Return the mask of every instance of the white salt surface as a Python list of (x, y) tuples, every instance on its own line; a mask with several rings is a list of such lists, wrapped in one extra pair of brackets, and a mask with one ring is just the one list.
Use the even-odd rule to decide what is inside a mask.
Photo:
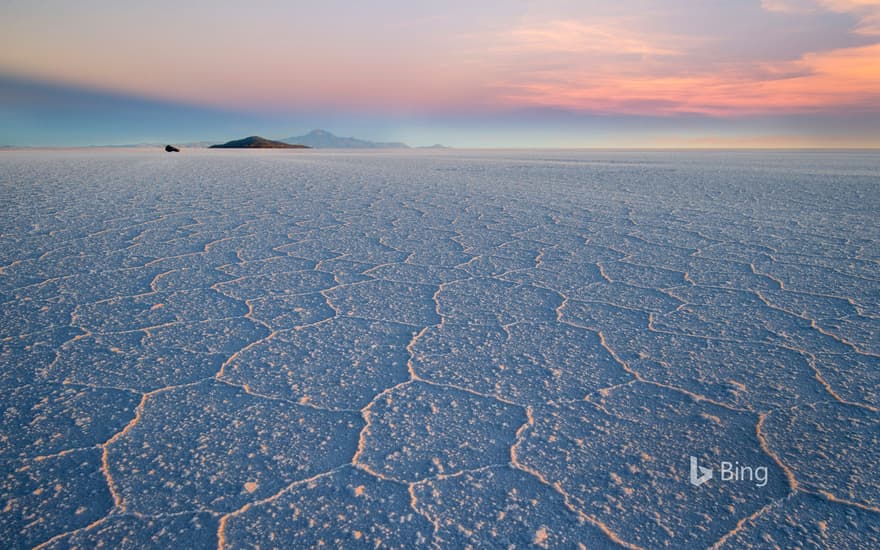
[[(877, 548), (880, 537), (880, 156), (865, 152), (369, 151), (185, 151), (177, 155), (140, 151), (7, 151), (0, 154), (0, 376), (4, 410), (0, 422), (0, 546), (6, 547), (347, 547), (687, 547), (800, 546)], [(722, 461), (767, 470), (766, 484), (721, 478)], [(713, 479), (698, 487), (687, 482), (690, 456), (715, 470)]]

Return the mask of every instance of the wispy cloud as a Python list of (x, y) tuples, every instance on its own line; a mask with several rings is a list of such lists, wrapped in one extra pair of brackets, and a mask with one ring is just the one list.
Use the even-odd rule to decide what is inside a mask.
[(794, 14), (811, 13), (816, 11), (818, 7), (817, 1), (811, 0), (761, 0), (761, 7), (768, 12), (772, 12)]
[(652, 34), (628, 27), (624, 21), (613, 19), (605, 19), (586, 21), (558, 19), (544, 22), (526, 23), (497, 35), (496, 51), (506, 51), (518, 53), (559, 53), (620, 56), (618, 55), (668, 56), (680, 53), (685, 38)]

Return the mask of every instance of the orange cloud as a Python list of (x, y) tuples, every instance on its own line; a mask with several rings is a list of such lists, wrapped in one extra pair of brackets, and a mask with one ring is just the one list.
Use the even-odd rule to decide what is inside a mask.
[(736, 65), (724, 70), (701, 74), (689, 74), (683, 69), (680, 74), (654, 76), (620, 67), (597, 67), (595, 71), (573, 73), (563, 70), (541, 73), (530, 82), (499, 82), (502, 101), (510, 105), (535, 105), (605, 112), (637, 114), (663, 114), (698, 113), (718, 116), (748, 114), (814, 112), (829, 108), (880, 111), (880, 44), (807, 54), (797, 61), (748, 67)]

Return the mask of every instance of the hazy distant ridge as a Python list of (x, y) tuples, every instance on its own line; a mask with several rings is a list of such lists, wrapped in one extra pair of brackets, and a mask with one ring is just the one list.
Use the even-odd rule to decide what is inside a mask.
[(381, 148), (385, 149), (390, 148), (398, 149), (405, 148), (410, 148), (407, 144), (399, 142), (376, 142), (350, 137), (339, 137), (325, 130), (316, 129), (302, 136), (294, 136), (279, 140), (285, 143), (293, 143), (305, 145), (314, 148), (375, 149)]

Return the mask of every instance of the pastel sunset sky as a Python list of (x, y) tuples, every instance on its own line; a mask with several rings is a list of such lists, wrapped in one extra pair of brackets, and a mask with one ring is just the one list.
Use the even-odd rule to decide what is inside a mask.
[(224, 140), (255, 134), (282, 139), (320, 126), (338, 134), (424, 145), (437, 142), (468, 147), (880, 147), (880, 0), (583, 0), (431, 1), (375, 0), (370, 2), (253, 0), (245, 2), (151, 0), (147, 2), (4, 0), (0, 7), (0, 145), (77, 145), (169, 141)]

